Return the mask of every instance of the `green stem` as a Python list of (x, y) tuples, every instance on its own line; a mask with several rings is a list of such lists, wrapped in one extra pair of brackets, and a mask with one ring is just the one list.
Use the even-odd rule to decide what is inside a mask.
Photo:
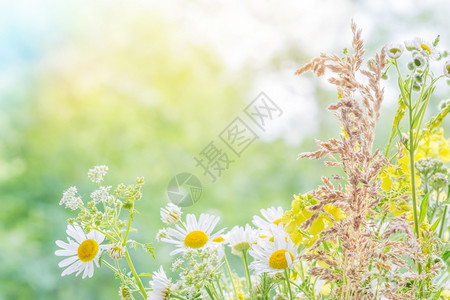
[(214, 280), (216, 281), (216, 283), (221, 295), (221, 299), (225, 299), (223, 292), (223, 290), (218, 279)]
[(120, 273), (118, 269), (113, 266), (106, 261), (104, 260), (102, 260), (102, 264), (106, 265), (108, 267), (113, 271), (116, 273)]
[(94, 228), (94, 229), (103, 234), (112, 240), (112, 241), (117, 242), (117, 239), (115, 238), (111, 235), (97, 227)]
[(410, 100), (409, 113), (409, 117), (410, 127), (408, 148), (409, 148), (410, 169), (411, 177), (411, 190), (413, 206), (414, 222), (414, 232), (418, 240), (419, 238), (419, 228), (418, 219), (417, 206), (416, 193), (415, 170), (415, 165), (414, 160), (415, 160), (414, 137), (413, 126), (414, 118), (411, 105), (411, 101)]
[(239, 299), (235, 284), (233, 278), (231, 270), (226, 254), (224, 256), (225, 265), (227, 269), (230, 279), (233, 289), (236, 299)]
[(292, 300), (293, 298), (291, 287), (290, 280), (289, 270), (287, 267), (285, 270), (285, 278), (287, 283), (289, 295), (289, 299)]
[(244, 265), (246, 275), (248, 284), (248, 288), (249, 294), (250, 294), (252, 299), (254, 299), (253, 295), (252, 286), (251, 278), (248, 266), (247, 253), (247, 251), (242, 251), (242, 258)]
[(445, 205), (444, 211), (442, 216), (441, 225), (439, 233), (439, 238), (442, 238), (443, 232), (445, 225), (446, 216), (447, 212), (448, 205)]
[(125, 255), (126, 259), (129, 266), (135, 279), (140, 291), (141, 291), (142, 295), (145, 298), (143, 299), (147, 299), (147, 294), (140, 278), (137, 273), (131, 260), (131, 258), (127, 250), (125, 253)]
[(127, 242), (128, 237), (131, 226), (131, 224), (133, 217), (134, 203), (133, 201), (133, 205), (130, 210), (130, 214), (127, 226), (127, 228), (122, 244), (122, 246), (125, 246)]
[(432, 224), (434, 216), (437, 210), (440, 196), (440, 189), (435, 192), (437, 193), (436, 202), (432, 205), (434, 206), (432, 212), (431, 216), (429, 220), (429, 223)]

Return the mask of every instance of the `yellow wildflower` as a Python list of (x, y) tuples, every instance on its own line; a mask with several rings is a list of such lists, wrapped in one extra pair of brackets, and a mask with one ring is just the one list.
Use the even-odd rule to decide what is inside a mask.
[(416, 152), (416, 160), (418, 159), (427, 157), (440, 159), (444, 162), (450, 162), (450, 139), (446, 139), (444, 136), (444, 131), (442, 127), (439, 130), (434, 132), (429, 135), (425, 135), (423, 139), (419, 143), (418, 148)]
[[(321, 232), (332, 225), (334, 221), (326, 213), (319, 213), (318, 217), (313, 221), (310, 227), (306, 230), (299, 229), (301, 225), (315, 213), (308, 210), (309, 207), (318, 203), (318, 200), (308, 194), (303, 195), (294, 195), (294, 199), (291, 204), (291, 210), (285, 212), (282, 218), (282, 222), (286, 225), (285, 231), (288, 232), (292, 240), (295, 244), (304, 243), (307, 247), (311, 247), (318, 238)], [(339, 208), (330, 204), (324, 205), (324, 210), (332, 216), (337, 222), (345, 217), (344, 212)]]

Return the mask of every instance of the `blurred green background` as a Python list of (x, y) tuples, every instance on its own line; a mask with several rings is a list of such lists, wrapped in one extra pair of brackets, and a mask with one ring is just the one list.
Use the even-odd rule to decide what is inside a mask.
[[(110, 169), (104, 183), (114, 186), (121, 182), (132, 183), (137, 176), (145, 176), (144, 198), (137, 204), (141, 213), (133, 225), (139, 230), (131, 238), (144, 242), (153, 242), (158, 261), (139, 250), (135, 254), (138, 272), (153, 272), (161, 263), (168, 266), (171, 258), (166, 255), (172, 247), (156, 241), (155, 234), (162, 226), (158, 209), (167, 203), (166, 191), (169, 180), (180, 172), (192, 172), (202, 181), (203, 197), (194, 205), (185, 209), (184, 213), (210, 212), (221, 216), (220, 227), (230, 227), (247, 223), (263, 208), (278, 204), (287, 209), (294, 193), (303, 193), (315, 188), (322, 175), (332, 174), (335, 170), (324, 170), (321, 161), (295, 161), (298, 153), (315, 149), (313, 138), (325, 139), (337, 135), (337, 122), (324, 108), (336, 98), (332, 87), (310, 76), (294, 77), (294, 70), (321, 52), (340, 52), (351, 44), (350, 21), (353, 17), (363, 31), (369, 58), (385, 44), (420, 36), (431, 41), (440, 33), (443, 48), (449, 49), (450, 7), (447, 0), (433, 1), (336, 1), (332, 0), (310, 1), (126, 1), (49, 0), (31, 1), (0, 1), (0, 299), (115, 299), (119, 283), (107, 269), (96, 269), (94, 279), (61, 277), (54, 240), (65, 239), (66, 219), (75, 215), (58, 204), (63, 191), (74, 184), (86, 200), (95, 186), (87, 180), (87, 171), (95, 165), (106, 164)], [(254, 128), (259, 137), (214, 183), (197, 167), (194, 158), (212, 141), (219, 144), (218, 135), (238, 116), (242, 117), (244, 108), (263, 90), (284, 112), (268, 124), (265, 132)], [(378, 144), (381, 148), (389, 131), (396, 97), (395, 85), (387, 85), (382, 120), (378, 129)], [(436, 101), (450, 96), (449, 89), (444, 87), (436, 92)]]

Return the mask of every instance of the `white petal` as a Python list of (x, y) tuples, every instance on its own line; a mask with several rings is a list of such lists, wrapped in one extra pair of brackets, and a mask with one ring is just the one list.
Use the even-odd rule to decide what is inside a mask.
[(67, 258), (61, 261), (58, 265), (59, 267), (63, 268), (69, 265), (78, 260), (78, 257), (77, 256), (74, 256)]
[(55, 255), (60, 256), (68, 256), (77, 255), (77, 251), (71, 250), (56, 250), (55, 253)]
[(83, 262), (80, 261), (80, 267), (78, 271), (75, 276), (77, 276), (86, 269), (87, 265), (87, 263)]
[(80, 227), (78, 226), (76, 226), (68, 225), (66, 232), (67, 234), (73, 238), (80, 244), (85, 240), (86, 240), (86, 237), (84, 233)]
[(79, 270), (81, 263), (82, 262), (78, 261), (67, 268), (62, 272), (61, 276), (63, 276), (71, 274)]

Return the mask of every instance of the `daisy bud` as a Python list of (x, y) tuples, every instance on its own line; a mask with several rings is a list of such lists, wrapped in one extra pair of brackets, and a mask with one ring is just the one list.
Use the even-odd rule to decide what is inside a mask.
[(132, 295), (130, 288), (127, 286), (121, 286), (118, 293), (121, 298), (121, 300), (127, 300), (131, 298), (131, 293)]
[(161, 218), (162, 222), (168, 225), (171, 225), (179, 221), (182, 215), (181, 208), (176, 205), (172, 203), (168, 203), (168, 204), (165, 208), (161, 208), (160, 213)]
[(418, 50), (419, 48), (419, 46), (418, 46), (416, 41), (414, 40), (408, 40), (410, 41), (405, 41), (404, 44), (405, 44), (405, 48), (409, 51)]
[(446, 61), (444, 65), (443, 71), (445, 76), (450, 78), (450, 60), (448, 61)]
[(391, 58), (396, 59), (400, 57), (402, 55), (404, 48), (402, 44), (394, 44), (392, 43), (386, 46), (385, 47), (386, 54)]
[(419, 54), (417, 54), (413, 56), (413, 62), (416, 68), (424, 68), (426, 65), (426, 59), (423, 55)]
[(108, 254), (112, 259), (117, 260), (123, 257), (125, 253), (125, 248), (118, 244), (115, 245), (112, 245), (108, 251)]

